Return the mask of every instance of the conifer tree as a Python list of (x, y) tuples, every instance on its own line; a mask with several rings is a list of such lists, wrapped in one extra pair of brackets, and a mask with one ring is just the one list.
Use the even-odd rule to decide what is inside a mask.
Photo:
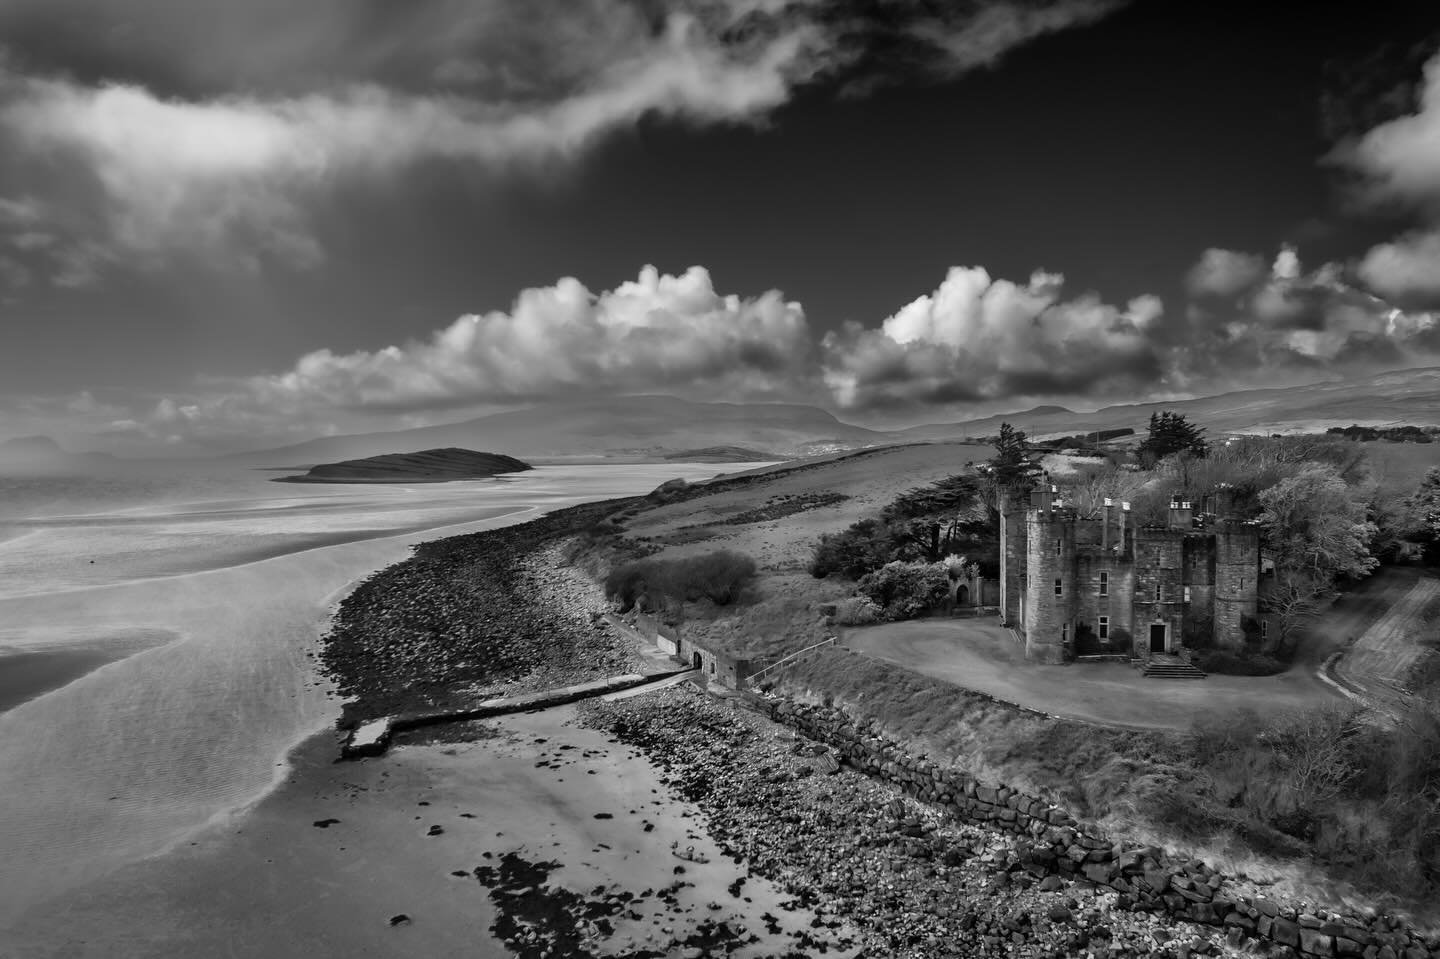
[(1010, 488), (1022, 493), (1032, 487), (1040, 469), (1039, 464), (1034, 461), (1025, 432), (1014, 429), (1008, 422), (1001, 424), (998, 438), (995, 443), (996, 454), (988, 463), (991, 475), (997, 486)]
[(1154, 461), (1178, 453), (1187, 454), (1196, 458), (1204, 458), (1208, 453), (1208, 444), (1203, 436), (1205, 429), (1190, 424), (1184, 415), (1170, 411), (1152, 413), (1149, 425), (1149, 435), (1140, 445), (1139, 452), (1142, 457), (1153, 457)]

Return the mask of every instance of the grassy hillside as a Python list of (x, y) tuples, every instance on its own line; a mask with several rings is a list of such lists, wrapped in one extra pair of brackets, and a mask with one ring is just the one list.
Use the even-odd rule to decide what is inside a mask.
[[(1346, 714), (1286, 717), (1271, 729), (1255, 715), (1235, 715), (1189, 733), (1116, 731), (1032, 714), (881, 661), (837, 650), (807, 660), (781, 677), (783, 691), (798, 698), (837, 703), (947, 764), (960, 765), (979, 777), (1042, 793), (1132, 841), (1150, 842), (1199, 855), (1228, 870), (1273, 883), (1284, 894), (1363, 904), (1389, 901), (1418, 909), (1440, 884), (1440, 819), (1427, 810), (1411, 783), (1431, 762), (1403, 742)], [(693, 486), (671, 485), (612, 516), (574, 549), (576, 557), (597, 571), (634, 557), (681, 558), (728, 550), (755, 559), (759, 575), (739, 602), (721, 607), (697, 600), (666, 612), (695, 640), (744, 656), (775, 657), (814, 643), (835, 631), (821, 609), (852, 593), (855, 583), (835, 576), (817, 580), (808, 570), (818, 538), (879, 514), (902, 493), (953, 475), (992, 456), (991, 448), (949, 442), (878, 449), (764, 468)], [(1339, 778), (1322, 789), (1296, 772), (1316, 748)]]

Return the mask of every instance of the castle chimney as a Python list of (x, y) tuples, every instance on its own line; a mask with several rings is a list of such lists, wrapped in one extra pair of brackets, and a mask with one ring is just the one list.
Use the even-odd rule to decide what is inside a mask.
[(1049, 517), (1053, 507), (1056, 487), (1047, 483), (1033, 489), (1031, 493), (1031, 506), (1039, 510), (1043, 517)]
[(1108, 556), (1110, 539), (1110, 529), (1113, 513), (1113, 500), (1109, 497), (1105, 497), (1103, 502), (1104, 510), (1104, 514), (1102, 522), (1102, 553)]
[(1122, 555), (1126, 549), (1126, 543), (1127, 521), (1131, 506), (1130, 501), (1122, 501), (1119, 526), (1119, 539), (1118, 546)]
[(1182, 501), (1177, 499), (1171, 501), (1169, 513), (1169, 525), (1172, 530), (1190, 531), (1193, 527), (1193, 504), (1189, 501)]

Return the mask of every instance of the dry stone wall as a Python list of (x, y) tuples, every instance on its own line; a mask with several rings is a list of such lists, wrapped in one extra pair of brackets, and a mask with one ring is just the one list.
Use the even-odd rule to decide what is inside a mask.
[(1086, 828), (1066, 811), (1040, 797), (1000, 786), (982, 784), (967, 774), (913, 754), (898, 743), (879, 735), (873, 724), (857, 723), (837, 708), (771, 699), (761, 702), (773, 719), (837, 750), (851, 767), (895, 784), (917, 799), (941, 806), (960, 820), (985, 823), (1025, 838), (1021, 859), (1024, 869), (1037, 877), (1052, 875), (1085, 880), (1116, 890), (1125, 908), (1166, 914), (1176, 919), (1225, 928), (1233, 941), (1254, 940), (1278, 956), (1359, 957), (1366, 959), (1428, 959), (1440, 956), (1440, 942), (1424, 940), (1398, 920), (1385, 916), (1370, 918), (1301, 910), (1292, 905), (1245, 894), (1232, 881), (1199, 860), (1180, 860), (1155, 847), (1125, 846)]

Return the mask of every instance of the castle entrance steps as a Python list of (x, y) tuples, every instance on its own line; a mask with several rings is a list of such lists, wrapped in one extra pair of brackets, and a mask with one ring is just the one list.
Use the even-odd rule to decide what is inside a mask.
[(1142, 675), (1148, 678), (1171, 679), (1205, 679), (1207, 674), (1188, 661), (1178, 656), (1154, 652), (1142, 670)]

